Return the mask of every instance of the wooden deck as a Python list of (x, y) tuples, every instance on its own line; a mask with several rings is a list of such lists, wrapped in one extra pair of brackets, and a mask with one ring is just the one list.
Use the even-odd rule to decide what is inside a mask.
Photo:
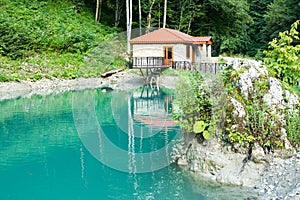
[(146, 83), (149, 84), (157, 84), (159, 81), (159, 79), (161, 72), (168, 68), (171, 68), (179, 70), (195, 70), (200, 71), (204, 73), (217, 74), (218, 72), (223, 70), (226, 66), (226, 64), (216, 63), (193, 63), (186, 61), (175, 61), (169, 62), (170, 64), (165, 66), (164, 62), (164, 58), (162, 57), (133, 57), (131, 60), (129, 68), (132, 69), (139, 69), (142, 75), (142, 76), (146, 77)]
[[(162, 57), (133, 57), (131, 59), (129, 68), (132, 69), (139, 69), (141, 73), (145, 78), (146, 76), (146, 81), (147, 85), (148, 83), (152, 84), (157, 83), (159, 78), (158, 77), (160, 76), (161, 72), (168, 68), (170, 68), (173, 66), (171, 65), (165, 65), (164, 62), (164, 58)], [(144, 72), (142, 71), (143, 69), (144, 71)]]
[(227, 64), (217, 63), (194, 63), (186, 61), (172, 61), (171, 64), (167, 65), (164, 64), (164, 58), (162, 57), (133, 57), (131, 60), (130, 65), (130, 69), (146, 69), (147, 76), (151, 73), (153, 72), (158, 73), (164, 70), (164, 69), (171, 68), (181, 70), (196, 70), (204, 72), (202, 73), (207, 73), (216, 74), (220, 71), (223, 70), (226, 65)]
[(131, 60), (130, 69), (148, 69), (165, 68), (169, 68), (173, 66), (171, 65), (165, 65), (164, 62), (164, 58), (162, 57), (133, 57)]
[(195, 70), (200, 71), (204, 73), (206, 73), (217, 74), (218, 72), (223, 70), (226, 66), (226, 64), (220, 63), (192, 63), (185, 61), (174, 61), (173, 64), (172, 68), (174, 69), (185, 70)]

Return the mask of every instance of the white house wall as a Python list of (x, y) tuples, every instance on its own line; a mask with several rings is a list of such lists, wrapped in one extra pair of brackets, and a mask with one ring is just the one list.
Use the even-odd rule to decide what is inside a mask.
[(176, 44), (172, 45), (174, 46), (174, 61), (190, 61), (186, 59), (186, 45), (184, 44)]
[(133, 46), (132, 44), (133, 57), (163, 57), (163, 45), (159, 44), (134, 44)]
[(202, 47), (200, 45), (199, 48), (200, 52), (201, 62), (211, 62), (211, 45), (203, 44)]
[(170, 46), (174, 47), (173, 48), (174, 53), (173, 57), (174, 61), (188, 61), (192, 62), (192, 58), (193, 52), (192, 48), (194, 48), (195, 52), (195, 62), (199, 62), (201, 59), (201, 62), (208, 62), (210, 59), (211, 55), (211, 45), (203, 45), (202, 50), (201, 50), (200, 46), (194, 45), (189, 45), (190, 47), (190, 57), (188, 60), (186, 57), (186, 44), (133, 44), (132, 47), (133, 57), (162, 57), (164, 56), (163, 51), (163, 47)]

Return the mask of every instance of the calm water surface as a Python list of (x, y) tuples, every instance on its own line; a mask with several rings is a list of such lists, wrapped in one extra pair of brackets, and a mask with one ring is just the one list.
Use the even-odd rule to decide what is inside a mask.
[[(141, 88), (132, 92), (112, 93), (104, 93), (101, 89), (72, 92), (42, 96), (38, 95), (16, 99), (0, 101), (0, 199), (36, 199), (40, 200), (49, 199), (122, 199), (126, 200), (133, 199), (198, 199), (225, 199), (223, 193), (231, 189), (214, 185), (204, 181), (196, 180), (186, 172), (173, 165), (165, 165), (165, 160), (158, 161), (152, 153), (164, 149), (167, 155), (169, 150), (166, 146), (172, 144), (172, 140), (176, 139), (179, 129), (174, 124), (169, 115), (172, 109), (172, 98), (169, 91), (162, 89), (158, 91), (145, 88)], [(111, 147), (105, 143), (103, 137), (125, 152), (124, 156), (110, 149)], [(97, 134), (93, 134), (91, 128), (96, 118), (99, 126)], [(155, 169), (146, 173), (139, 173), (142, 169), (146, 170)], [(86, 143), (86, 138), (91, 138), (90, 145)], [(145, 155), (150, 155), (152, 162), (147, 161), (148, 157)], [(122, 165), (119, 170), (115, 168), (117, 164)]]

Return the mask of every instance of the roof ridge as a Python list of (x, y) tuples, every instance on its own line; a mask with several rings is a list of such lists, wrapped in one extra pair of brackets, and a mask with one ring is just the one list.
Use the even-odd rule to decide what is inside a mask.
[[(178, 34), (184, 35), (186, 37), (191, 39), (193, 37), (185, 33), (178, 30), (166, 28), (162, 28), (164, 29), (176, 37), (182, 40), (186, 40), (187, 39), (182, 37)], [(177, 35), (175, 32), (175, 31), (178, 33)]]

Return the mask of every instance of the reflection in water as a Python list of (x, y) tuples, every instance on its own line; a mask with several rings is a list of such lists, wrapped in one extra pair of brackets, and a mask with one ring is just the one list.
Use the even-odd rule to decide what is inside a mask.
[[(150, 127), (150, 128), (153, 133), (153, 128), (159, 128), (164, 137), (163, 141), (165, 146), (165, 153), (166, 155), (170, 154), (171, 149), (169, 147), (168, 143), (170, 142), (169, 137), (169, 133), (170, 127), (176, 126), (171, 116), (172, 110), (173, 95), (167, 93), (161, 89), (156, 85), (147, 84), (138, 90), (135, 90), (132, 95), (130, 99), (133, 105), (132, 107), (133, 119), (134, 120), (139, 123)], [(140, 137), (140, 150), (141, 152), (143, 141), (143, 129), (141, 129), (139, 139)], [(168, 155), (166, 159), (169, 164), (170, 160)]]
[[(176, 126), (170, 114), (172, 112), (171, 108), (169, 111), (169, 103), (172, 103), (172, 96), (165, 94), (162, 90), (161, 92), (157, 86), (148, 85), (144, 85), (143, 87), (136, 90), (132, 92), (132, 94), (128, 95), (127, 98), (128, 106), (127, 104), (128, 114), (128, 154), (129, 158), (128, 163), (128, 169), (129, 173), (132, 173), (134, 177), (137, 172), (136, 163), (137, 162), (135, 158), (136, 152), (143, 152), (143, 143), (148, 143), (143, 141), (144, 137), (144, 132), (149, 132), (145, 138), (155, 135), (157, 131), (164, 135), (165, 139), (160, 141), (165, 144), (165, 155), (170, 155), (169, 148), (168, 148), (170, 140), (169, 142), (168, 136), (170, 133), (168, 126)], [(135, 139), (139, 140), (138, 144), (140, 149), (135, 150)], [(142, 155), (141, 160), (141, 166), (145, 165), (144, 157)], [(169, 164), (169, 156), (164, 157)], [(135, 124), (140, 128), (136, 131), (134, 131), (138, 128), (134, 128)], [(153, 162), (152, 156), (153, 156), (150, 152), (150, 158)]]
[[(131, 110), (131, 102), (129, 97), (128, 99), (128, 134), (128, 158), (129, 156), (128, 165), (128, 172), (131, 173), (136, 173), (136, 168), (135, 161), (136, 163), (135, 156), (135, 152), (134, 137), (133, 120)], [(142, 164), (143, 166), (143, 161)]]
[[(168, 199), (172, 200), (181, 199), (218, 199), (210, 198), (215, 186), (195, 186), (195, 182), (190, 180), (189, 175), (175, 166), (171, 165), (156, 171), (145, 173), (135, 173), (143, 165), (150, 165), (145, 156), (139, 158), (140, 153), (145, 153), (161, 149), (170, 143), (176, 133), (176, 127), (170, 127), (150, 121), (157, 116), (150, 113), (158, 113), (161, 119), (169, 120), (172, 97), (162, 89), (153, 93), (155, 97), (142, 100), (135, 95), (146, 92), (147, 88), (141, 88), (133, 92), (117, 93), (104, 93), (100, 90), (89, 90), (42, 96), (35, 95), (31, 97), (0, 101), (0, 194), (1, 200), (14, 199), (41, 199), (45, 200), (62, 199), (116, 199), (120, 200), (137, 199)], [(98, 161), (88, 150), (78, 136), (75, 126), (74, 112), (73, 107), (76, 102), (83, 106), (87, 106), (93, 96), (93, 109), (100, 125), (95, 131), (95, 147), (100, 160), (105, 158), (115, 161), (121, 160), (120, 155), (109, 151), (107, 143), (103, 143), (105, 137), (109, 139), (112, 143), (126, 152), (125, 168), (130, 172), (122, 172), (111, 168)], [(77, 109), (77, 114), (87, 119), (93, 119), (90, 113), (80, 112), (86, 109)], [(147, 115), (148, 124), (144, 124), (138, 119)], [(88, 133), (90, 123), (82, 128)], [(152, 153), (152, 161), (156, 163), (157, 157)], [(117, 122), (122, 125), (127, 124), (123, 127), (118, 126)], [(169, 150), (165, 148), (165, 155)], [(78, 98), (75, 103), (74, 98)]]
[(170, 114), (172, 113), (172, 103), (173, 99), (172, 95), (167, 94), (163, 91), (156, 87), (148, 85), (144, 85), (141, 89), (133, 92), (131, 99), (133, 103), (133, 110), (134, 120), (138, 121), (144, 124), (161, 127), (176, 126)]
[[(173, 145), (172, 140), (180, 137), (179, 127), (175, 126), (166, 126), (166, 121), (173, 120), (168, 112), (164, 112), (164, 109), (159, 110), (156, 108), (165, 108), (156, 103), (165, 103), (157, 99), (168, 95), (163, 91), (159, 91), (160, 96), (153, 96), (150, 98), (143, 98), (143, 106), (136, 107), (134, 96), (137, 92), (143, 92), (143, 88), (137, 90), (128, 92), (110, 93), (109, 98), (103, 101), (103, 93), (92, 93), (84, 95), (75, 95), (73, 98), (73, 114), (76, 128), (83, 143), (93, 156), (100, 161), (108, 166), (125, 172), (142, 173), (160, 169), (169, 165), (170, 148), (168, 146)], [(149, 119), (144, 123), (137, 120), (140, 116), (137, 110), (142, 110), (144, 115)], [(114, 155), (117, 159), (110, 159)], [(110, 101), (110, 106), (106, 104)]]

